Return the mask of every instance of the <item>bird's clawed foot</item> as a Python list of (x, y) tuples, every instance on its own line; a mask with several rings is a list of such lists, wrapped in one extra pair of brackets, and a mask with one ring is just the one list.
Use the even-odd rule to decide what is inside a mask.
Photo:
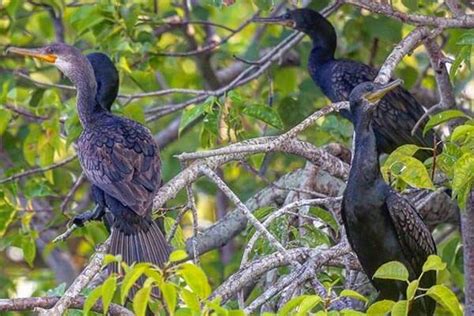
[(95, 205), (97, 206), (91, 211), (87, 211), (74, 217), (71, 221), (72, 225), (69, 225), (66, 231), (55, 238), (52, 242), (55, 243), (60, 242), (66, 240), (78, 227), (83, 227), (85, 223), (90, 221), (97, 220), (101, 220), (105, 213), (105, 208), (99, 205)]

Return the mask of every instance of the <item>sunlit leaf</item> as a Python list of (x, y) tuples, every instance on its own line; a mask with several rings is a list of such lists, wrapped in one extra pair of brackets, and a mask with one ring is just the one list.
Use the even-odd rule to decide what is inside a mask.
[(122, 282), (121, 291), (121, 301), (123, 305), (127, 296), (130, 290), (135, 283), (138, 279), (145, 271), (145, 270), (149, 268), (148, 265), (142, 264), (138, 264), (134, 266), (133, 266), (130, 271), (127, 272)]
[(383, 316), (390, 312), (392, 309), (395, 302), (390, 300), (382, 300), (374, 303), (368, 308), (367, 312), (367, 316)]
[(205, 274), (202, 269), (193, 264), (189, 263), (184, 263), (186, 264), (181, 265), (178, 273), (180, 274), (188, 285), (199, 297), (203, 299), (208, 297), (211, 292), (211, 288), (208, 282), (207, 276)]
[(12, 116), (11, 112), (5, 109), (0, 109), (0, 135), (2, 135), (5, 131), (7, 128)]
[(438, 303), (448, 310), (455, 316), (461, 316), (462, 312), (460, 306), (460, 304), (455, 294), (448, 288), (444, 285), (434, 285), (427, 291), (427, 295), (431, 297)]
[(22, 247), (25, 260), (29, 265), (31, 267), (33, 267), (33, 263), (36, 256), (36, 244), (34, 238), (29, 234), (23, 238), (22, 243)]
[(442, 262), (442, 260), (439, 256), (435, 255), (430, 255), (424, 264), (423, 267), (422, 271), (425, 272), (433, 270), (436, 271), (440, 271), (445, 269), (447, 265), (445, 264), (447, 263)]
[(83, 309), (84, 315), (88, 315), (91, 309), (97, 302), (98, 301), (102, 294), (102, 290), (100, 286), (92, 290), (92, 291), (86, 298)]
[(103, 310), (104, 314), (107, 314), (109, 307), (115, 293), (116, 289), (117, 281), (115, 276), (110, 276), (110, 277), (106, 279), (102, 286), (102, 298)]
[(164, 299), (168, 307), (167, 311), (171, 314), (169, 315), (174, 315), (174, 311), (176, 307), (177, 301), (177, 292), (175, 287), (172, 283), (165, 282), (159, 286)]
[(198, 296), (194, 293), (186, 289), (181, 289), (180, 294), (180, 295), (187, 307), (188, 307), (193, 311), (199, 313), (201, 310)]
[(373, 278), (386, 279), (398, 280), (403, 281), (408, 281), (409, 275), (409, 273), (407, 269), (402, 263), (396, 261), (392, 261), (386, 263), (379, 267), (373, 276)]
[(453, 167), (453, 172), (454, 176), (452, 181), (453, 197), (456, 197), (459, 204), (461, 208), (465, 208), (468, 197), (471, 190), (474, 184), (474, 154), (470, 153), (466, 153), (460, 158), (456, 161)]
[(415, 281), (411, 281), (407, 288), (406, 293), (408, 302), (414, 298), (419, 285), (419, 281), (417, 280), (413, 280)]
[(138, 316), (145, 316), (148, 304), (148, 302), (150, 298), (151, 290), (152, 290), (151, 286), (143, 286), (142, 288), (138, 290), (134, 298), (133, 299), (133, 310), (135, 315)]
[(366, 303), (368, 302), (368, 299), (364, 296), (357, 292), (349, 289), (344, 289), (340, 294), (339, 296), (342, 297), (349, 297), (363, 302)]
[(406, 300), (402, 300), (395, 303), (392, 308), (391, 313), (392, 316), (407, 316), (408, 314), (408, 303)]
[(179, 249), (174, 251), (170, 254), (169, 260), (170, 262), (174, 262), (183, 260), (189, 257), (185, 250)]
[(423, 131), (424, 134), (429, 130), (436, 126), (448, 121), (449, 121), (455, 118), (467, 117), (465, 113), (459, 110), (448, 110), (432, 115), (426, 124)]

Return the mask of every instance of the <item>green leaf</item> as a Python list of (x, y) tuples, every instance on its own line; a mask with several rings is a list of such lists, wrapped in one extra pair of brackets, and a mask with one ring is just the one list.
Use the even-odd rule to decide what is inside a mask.
[(434, 285), (427, 291), (427, 295), (434, 299), (437, 303), (441, 305), (446, 309), (450, 311), (454, 316), (461, 316), (462, 312), (460, 306), (460, 304), (455, 294), (448, 288), (444, 285)]
[(355, 299), (356, 299), (365, 303), (368, 303), (368, 299), (366, 297), (355, 291), (347, 289), (344, 289), (340, 294), (339, 296), (342, 297), (349, 297)]
[(83, 311), (84, 315), (88, 315), (88, 314), (91, 309), (96, 303), (101, 296), (102, 292), (102, 290), (100, 286), (93, 289), (87, 297), (84, 303)]
[[(404, 155), (403, 151), (395, 150), (386, 160), (382, 168), (382, 172), (386, 180), (388, 180), (388, 174), (390, 174), (401, 179), (408, 184), (413, 187), (430, 189), (434, 187), (429, 174), (423, 163), (417, 159), (408, 155)], [(414, 145), (406, 145), (401, 147), (406, 148), (406, 152), (412, 153), (413, 147)], [(409, 148), (404, 146), (411, 146)]]
[(308, 315), (311, 309), (321, 302), (322, 302), (322, 300), (320, 296), (316, 295), (307, 295), (302, 301), (299, 305), (298, 311), (297, 315), (299, 316)]
[(181, 261), (186, 259), (187, 257), (188, 259), (188, 255), (185, 250), (179, 249), (172, 252), (169, 257), (169, 261), (172, 262)]
[[(336, 312), (336, 313), (333, 315), (338, 316), (338, 315), (345, 316), (364, 316), (367, 314), (358, 311), (346, 309), (342, 309), (344, 310), (341, 310), (340, 314)], [(330, 312), (328, 313), (331, 313), (331, 310)], [(332, 311), (333, 312), (335, 312), (336, 311)], [(327, 314), (330, 315), (332, 315), (331, 314)]]
[(116, 289), (117, 282), (116, 277), (112, 275), (112, 276), (108, 277), (106, 281), (103, 283), (102, 288), (102, 295), (103, 311), (104, 315), (107, 314), (109, 307), (115, 293)]
[(0, 135), (2, 135), (5, 131), (7, 128), (12, 116), (11, 112), (5, 109), (0, 109)]
[(145, 316), (149, 299), (150, 299), (151, 290), (152, 290), (151, 286), (145, 286), (140, 289), (137, 292), (133, 300), (133, 308), (135, 316)]
[(126, 274), (122, 282), (121, 291), (121, 301), (123, 305), (127, 296), (130, 290), (135, 283), (138, 279), (149, 267), (148, 265), (144, 264), (138, 264), (134, 266), (126, 273)]
[(386, 279), (398, 280), (403, 281), (408, 281), (409, 275), (409, 273), (407, 269), (402, 263), (396, 261), (392, 261), (386, 263), (379, 267), (373, 276), (373, 278)]
[(177, 299), (177, 292), (175, 287), (176, 286), (172, 284), (167, 282), (165, 282), (160, 285), (160, 289), (164, 299), (168, 307), (168, 311), (170, 315), (174, 315), (175, 307), (176, 309)]
[(408, 314), (408, 303), (406, 300), (402, 300), (397, 302), (393, 305), (392, 310), (391, 316), (407, 316)]
[(31, 234), (26, 235), (22, 240), (22, 247), (25, 261), (27, 262), (30, 267), (33, 267), (33, 263), (36, 255), (36, 246), (35, 241)]
[(432, 270), (437, 271), (441, 271), (445, 269), (447, 265), (445, 264), (447, 263), (442, 262), (442, 260), (439, 256), (435, 255), (430, 255), (424, 264), (422, 270), (424, 272), (430, 271)]
[(300, 305), (303, 300), (305, 299), (306, 295), (301, 295), (303, 296), (298, 296), (293, 298), (286, 303), (279, 311), (278, 315), (290, 315), (291, 313), (296, 307)]
[(205, 274), (202, 269), (193, 264), (189, 263), (184, 263), (186, 264), (181, 265), (178, 272), (183, 278), (187, 284), (201, 299), (205, 299), (209, 296), (211, 292), (211, 288), (208, 282), (207, 276)]
[(183, 112), (181, 116), (179, 129), (179, 133), (181, 133), (184, 128), (185, 128), (196, 119), (201, 116), (204, 112), (204, 104), (199, 104), (201, 105), (194, 105), (196, 106), (186, 108)]
[(467, 118), (468, 118), (465, 113), (459, 110), (448, 110), (436, 114), (431, 116), (424, 128), (423, 133), (424, 134), (431, 129), (436, 126), (453, 119), (462, 117)]
[(180, 292), (181, 297), (186, 305), (188, 307), (192, 310), (198, 313), (201, 311), (199, 300), (198, 296), (194, 293), (188, 290), (183, 288)]
[(459, 206), (463, 209), (466, 207), (466, 203), (470, 192), (474, 184), (474, 155), (470, 153), (466, 153), (460, 158), (456, 161), (453, 167), (453, 174), (454, 172), (452, 183), (453, 194), (453, 198), (457, 198)]
[(311, 207), (309, 211), (309, 213), (316, 217), (320, 218), (322, 220), (327, 224), (334, 230), (336, 231), (338, 230), (339, 224), (331, 213), (321, 208), (317, 207)]
[(460, 69), (460, 65), (464, 62), (465, 62), (469, 65), (470, 64), (471, 50), (471, 45), (464, 45), (457, 54), (455, 59), (450, 69), (450, 74), (449, 74), (452, 81), (454, 79), (456, 75), (458, 70)]
[(474, 147), (474, 144), (471, 144), (471, 142), (474, 143), (474, 125), (468, 125), (467, 124), (456, 127), (451, 135), (451, 141), (463, 145), (461, 146)]
[(414, 11), (418, 9), (418, 0), (402, 0), (402, 4), (407, 8)]
[(283, 123), (277, 111), (270, 107), (266, 105), (262, 104), (252, 104), (250, 105), (246, 105), (242, 112), (247, 115), (254, 118), (258, 119), (278, 129), (283, 129)]
[(419, 285), (419, 281), (417, 280), (415, 280), (411, 282), (410, 283), (408, 286), (406, 291), (407, 295), (407, 300), (410, 301), (414, 298)]
[(274, 4), (274, 0), (253, 0), (253, 1), (257, 7), (261, 10), (267, 11), (273, 8)]
[(383, 316), (390, 312), (395, 303), (394, 301), (388, 300), (382, 300), (376, 302), (369, 307), (367, 311), (367, 316)]
[(137, 121), (141, 123), (145, 123), (145, 116), (144, 109), (142, 105), (138, 103), (132, 103), (123, 108), (123, 112), (125, 116), (133, 120)]
[(4, 236), (9, 226), (15, 217), (16, 213), (16, 208), (12, 206), (5, 201), (4, 204), (0, 203), (0, 237)]

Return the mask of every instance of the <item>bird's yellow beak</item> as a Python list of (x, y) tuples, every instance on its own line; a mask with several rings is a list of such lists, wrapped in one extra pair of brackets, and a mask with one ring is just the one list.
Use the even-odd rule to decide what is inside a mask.
[(282, 16), (278, 16), (276, 17), (271, 17), (263, 18), (259, 17), (253, 19), (253, 22), (267, 24), (279, 24), (288, 27), (293, 28), (297, 25), (295, 21), (291, 19), (285, 18)]
[(394, 89), (400, 85), (404, 83), (401, 79), (397, 79), (384, 85), (378, 86), (376, 90), (369, 92), (364, 96), (366, 100), (373, 104), (376, 103), (382, 99), (386, 94)]
[(21, 55), (28, 56), (44, 61), (50, 63), (55, 63), (57, 56), (58, 55), (45, 53), (42, 48), (34, 49), (29, 49), (14, 47), (10, 47), (6, 49), (6, 53), (13, 53)]

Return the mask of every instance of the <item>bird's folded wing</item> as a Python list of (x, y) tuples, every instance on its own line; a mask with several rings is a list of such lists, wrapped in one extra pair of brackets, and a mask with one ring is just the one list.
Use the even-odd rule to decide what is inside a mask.
[(95, 185), (124, 204), (128, 206), (139, 215), (143, 216), (150, 210), (154, 194), (160, 186), (160, 162), (158, 148), (148, 131), (139, 129), (123, 129), (119, 127), (113, 127), (100, 133), (89, 132), (82, 135), (78, 142), (79, 148), (79, 157), (86, 176)]
[(412, 264), (412, 268), (417, 275), (421, 273), (420, 267), (421, 268), (429, 255), (436, 254), (436, 247), (431, 234), (414, 207), (405, 199), (396, 192), (391, 192), (388, 196), (386, 202), (386, 206), (394, 224), (395, 228), (405, 256)]

